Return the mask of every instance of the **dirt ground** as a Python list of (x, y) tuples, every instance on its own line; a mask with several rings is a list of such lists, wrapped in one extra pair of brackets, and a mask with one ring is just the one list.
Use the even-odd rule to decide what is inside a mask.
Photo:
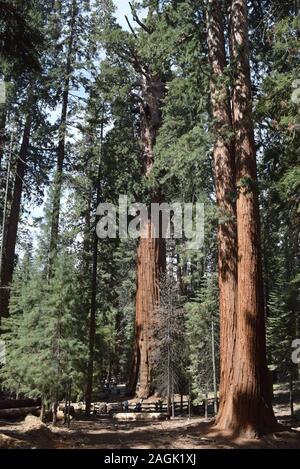
[(72, 422), (72, 428), (40, 426), (35, 417), (29, 417), (35, 421), (30, 428), (23, 422), (12, 424), (0, 422), (0, 448), (16, 448), (70, 449), (72, 448), (83, 449), (209, 449), (260, 448), (300, 448), (300, 429), (292, 431), (288, 429), (279, 433), (274, 434), (259, 440), (232, 439), (228, 436), (215, 432), (212, 428), (212, 423), (200, 418), (184, 419), (177, 419), (169, 422), (117, 424), (110, 419), (76, 420)]
[[(11, 448), (76, 449), (214, 449), (255, 448), (272, 448), (277, 449), (300, 448), (300, 420), (290, 420), (286, 389), (278, 389), (275, 394), (275, 412), (279, 421), (283, 426), (283, 431), (268, 436), (258, 440), (249, 440), (238, 438), (233, 439), (230, 435), (217, 433), (213, 428), (213, 419), (208, 420), (198, 417), (194, 417), (190, 419), (184, 417), (162, 422), (115, 422), (110, 416), (94, 417), (88, 420), (79, 415), (72, 421), (70, 430), (61, 425), (57, 427), (47, 426), (41, 423), (38, 418), (31, 416), (20, 422), (10, 422), (0, 421), (0, 448)], [(296, 414), (300, 408), (300, 405), (296, 403)]]

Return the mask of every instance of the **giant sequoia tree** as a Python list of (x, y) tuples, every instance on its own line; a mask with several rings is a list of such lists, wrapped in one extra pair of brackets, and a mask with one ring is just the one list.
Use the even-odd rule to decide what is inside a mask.
[(221, 398), (219, 415), (222, 415), (222, 410), (225, 405), (234, 367), (234, 357), (236, 338), (236, 315), (237, 269), (237, 244), (236, 221), (235, 186), (235, 163), (234, 158), (235, 154), (232, 136), (232, 123), (229, 93), (225, 74), (227, 62), (225, 50), (224, 23), (222, 12), (222, 2), (210, 0), (207, 5), (207, 36), (211, 69), (211, 96), (212, 110), (215, 126), (215, 135), (214, 158), (216, 193), (219, 212), (218, 245), (219, 255), (218, 259), (220, 303), (220, 330), (221, 334), (220, 355), (221, 365), (220, 398)]
[(254, 127), (252, 113), (252, 98), (250, 76), (248, 32), (246, 2), (242, 0), (236, 0), (232, 2), (230, 16), (230, 46), (234, 68), (232, 105), (235, 136), (236, 181), (237, 195), (237, 250), (238, 254), (237, 273), (237, 300), (236, 323), (233, 327), (236, 331), (236, 345), (233, 351), (233, 371), (231, 375), (221, 376), (227, 389), (226, 400), (221, 407), (218, 419), (218, 425), (223, 428), (253, 436), (268, 432), (275, 428), (276, 422), (272, 409), (271, 398), (266, 359), (266, 344), (260, 236), (260, 229)]
[[(132, 6), (133, 17), (139, 26), (139, 30), (135, 31), (127, 19), (132, 34), (122, 33), (115, 27), (114, 34), (107, 39), (108, 46), (115, 56), (119, 57), (130, 65), (134, 71), (138, 85), (136, 97), (140, 106), (140, 157), (141, 179), (145, 181), (145, 190), (139, 194), (148, 207), (149, 218), (146, 226), (142, 226), (137, 251), (137, 271), (136, 314), (135, 333), (131, 374), (128, 385), (128, 393), (134, 394), (139, 381), (138, 393), (140, 397), (148, 397), (153, 389), (153, 380), (152, 373), (154, 344), (153, 331), (153, 319), (159, 298), (159, 278), (164, 269), (165, 263), (165, 244), (161, 233), (154, 237), (154, 227), (151, 222), (150, 203), (162, 201), (162, 193), (158, 183), (153, 189), (149, 181), (151, 177), (154, 163), (154, 148), (159, 130), (162, 122), (162, 103), (165, 93), (165, 74), (162, 65), (156, 62), (153, 52), (144, 51), (146, 43), (152, 41), (152, 36), (156, 30), (156, 23), (158, 15), (158, 7), (151, 4), (146, 21), (140, 20), (134, 7)], [(122, 37), (124, 45), (120, 43)]]
[[(153, 383), (152, 369), (153, 365), (153, 352), (155, 347), (153, 333), (153, 324), (154, 316), (159, 300), (159, 278), (164, 269), (165, 261), (165, 243), (161, 236), (154, 237), (154, 228), (150, 219), (143, 229), (139, 243), (137, 255), (137, 278), (135, 344), (132, 375), (131, 392), (133, 392), (139, 376), (139, 396), (147, 398), (150, 394)], [(151, 175), (154, 157), (153, 151), (158, 131), (161, 125), (161, 104), (164, 94), (164, 84), (162, 80), (146, 68), (142, 80), (142, 126), (141, 145), (143, 172), (146, 177)], [(151, 196), (151, 202), (161, 202), (159, 190)]]

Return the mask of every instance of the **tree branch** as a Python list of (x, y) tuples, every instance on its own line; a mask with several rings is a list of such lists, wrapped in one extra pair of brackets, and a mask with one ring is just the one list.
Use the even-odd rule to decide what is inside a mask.
[(136, 11), (133, 6), (131, 2), (129, 2), (129, 3), (131, 10), (133, 18), (134, 21), (145, 31), (149, 34), (153, 33), (152, 32), (139, 18), (137, 15)]
[(131, 24), (130, 23), (128, 18), (126, 14), (125, 17), (125, 18), (128, 25), (131, 31), (135, 38), (137, 38), (137, 36)]

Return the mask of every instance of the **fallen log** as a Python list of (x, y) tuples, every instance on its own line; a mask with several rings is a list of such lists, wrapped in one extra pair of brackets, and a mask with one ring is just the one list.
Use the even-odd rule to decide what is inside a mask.
[(123, 407), (121, 403), (110, 403), (108, 404), (107, 405), (107, 413), (111, 415), (111, 414), (115, 413), (119, 413), (117, 412), (122, 411)]
[(11, 409), (0, 409), (0, 419), (8, 420), (12, 419), (16, 419), (20, 418), (25, 417), (30, 414), (37, 416), (39, 416), (40, 412), (40, 408), (36, 406), (34, 407), (13, 408)]
[(41, 400), (39, 399), (7, 399), (3, 400), (0, 400), (0, 409), (10, 409), (21, 408), (36, 407), (40, 407), (41, 405)]
[(115, 413), (112, 418), (118, 421), (136, 421), (155, 420), (165, 420), (168, 418), (166, 414), (157, 412), (150, 413), (150, 412), (146, 413), (136, 412), (127, 412), (123, 413)]

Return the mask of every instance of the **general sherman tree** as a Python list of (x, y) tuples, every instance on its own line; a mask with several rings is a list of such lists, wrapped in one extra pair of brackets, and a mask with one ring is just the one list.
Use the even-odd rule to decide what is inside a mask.
[[(160, 232), (158, 237), (154, 237), (154, 226), (149, 218), (146, 226), (142, 230), (137, 252), (137, 267), (136, 316), (134, 346), (131, 375), (129, 385), (129, 393), (134, 394), (139, 379), (138, 396), (147, 399), (153, 390), (153, 380), (152, 371), (154, 362), (153, 351), (155, 346), (153, 335), (153, 321), (159, 298), (159, 278), (165, 267), (165, 242), (162, 238)], [(162, 100), (165, 93), (165, 85), (162, 77), (157, 72), (152, 70), (151, 64), (139, 60), (135, 62), (135, 67), (140, 76), (141, 90), (141, 139), (142, 175), (147, 179), (151, 177), (154, 161), (154, 147), (156, 142), (157, 134), (162, 122), (161, 111)], [(141, 22), (133, 8), (133, 16), (148, 37), (154, 31), (145, 24)], [(162, 200), (159, 188), (150, 191), (150, 202), (161, 202)], [(148, 18), (148, 24), (152, 19), (154, 12), (150, 7)]]
[(140, 141), (140, 179), (144, 182), (143, 189), (139, 191), (139, 198), (149, 206), (149, 217), (146, 226), (141, 227), (141, 236), (138, 244), (136, 260), (137, 264), (136, 277), (136, 316), (131, 371), (128, 383), (128, 393), (132, 395), (136, 392), (137, 384), (139, 382), (138, 396), (142, 398), (148, 397), (152, 391), (153, 341), (153, 319), (159, 298), (159, 278), (165, 264), (165, 243), (160, 233), (158, 237), (154, 237), (154, 227), (151, 222), (150, 215), (150, 203), (155, 202), (162, 202), (162, 197), (159, 184), (153, 187), (151, 183), (154, 161), (154, 148), (162, 120), (161, 110), (163, 98), (165, 94), (165, 74), (164, 67), (156, 60), (154, 48), (148, 49), (156, 30), (156, 25), (159, 5), (149, 2), (149, 8), (146, 20), (141, 21), (134, 6), (130, 5), (133, 18), (140, 28), (135, 31), (127, 18), (130, 32), (121, 31), (119, 27), (112, 23), (110, 29), (106, 34), (106, 46), (113, 60), (118, 59), (128, 64), (135, 76), (135, 86), (130, 91), (137, 101), (140, 109), (139, 115)]
[[(135, 339), (133, 365), (130, 387), (132, 393), (136, 386), (139, 373), (139, 397), (148, 398), (151, 392), (153, 357), (153, 319), (159, 300), (159, 279), (165, 264), (165, 243), (161, 237), (153, 238), (154, 226), (149, 219), (140, 237), (137, 254), (137, 277), (136, 312)], [(141, 147), (143, 162), (143, 174), (148, 178), (151, 174), (154, 160), (153, 153), (157, 132), (161, 124), (161, 103), (164, 93), (164, 83), (156, 76), (146, 69), (145, 74), (142, 78), (142, 92), (143, 96), (142, 113), (142, 124)], [(159, 194), (153, 194), (152, 202), (161, 202)]]
[(237, 203), (238, 270), (237, 299), (236, 346), (234, 360), (234, 370), (232, 380), (227, 383), (228, 391), (225, 402), (218, 417), (218, 426), (249, 436), (256, 436), (272, 431), (276, 426), (276, 421), (272, 409), (271, 398), (266, 359), (266, 346), (260, 237), (260, 227), (255, 144), (252, 111), (252, 102), (249, 57), (248, 31), (246, 2), (242, 0), (234, 0), (231, 5), (230, 34), (232, 61), (234, 68), (233, 99), (232, 97), (233, 121), (235, 133), (236, 183), (238, 192)]

